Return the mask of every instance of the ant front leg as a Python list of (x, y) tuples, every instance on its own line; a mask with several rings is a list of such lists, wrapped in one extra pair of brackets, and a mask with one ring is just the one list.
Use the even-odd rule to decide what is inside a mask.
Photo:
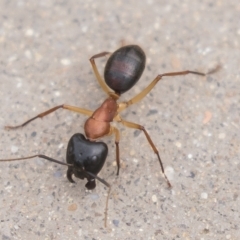
[(22, 124), (15, 126), (5, 126), (5, 129), (9, 130), (10, 129), (14, 129), (22, 127), (33, 121), (38, 118), (41, 118), (61, 108), (64, 109), (66, 109), (75, 112), (80, 113), (85, 115), (90, 116), (93, 114), (93, 111), (82, 108), (80, 108), (73, 106), (63, 104), (52, 108), (46, 111), (41, 113), (34, 117), (28, 120)]
[(149, 135), (144, 127), (138, 124), (126, 121), (122, 119), (121, 120), (120, 122), (124, 125), (130, 128), (137, 129), (143, 131), (147, 139), (155, 154), (156, 154), (160, 164), (162, 172), (167, 182), (168, 186), (169, 187), (171, 188), (172, 187), (170, 182), (165, 174), (163, 164), (158, 151), (155, 145), (151, 139), (150, 135)]

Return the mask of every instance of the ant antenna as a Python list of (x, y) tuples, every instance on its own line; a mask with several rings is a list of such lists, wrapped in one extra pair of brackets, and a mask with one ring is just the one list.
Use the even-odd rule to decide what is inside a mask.
[[(107, 226), (107, 221), (108, 205), (110, 194), (111, 189), (111, 185), (108, 183), (103, 179), (92, 173), (85, 170), (81, 166), (81, 168), (79, 167), (83, 173), (84, 172), (87, 176), (94, 177), (92, 178), (96, 179), (103, 184), (108, 187), (109, 190), (108, 191), (106, 202), (105, 210), (104, 215), (104, 224), (106, 228)], [(65, 163), (55, 159), (49, 157), (45, 155), (40, 154), (36, 154), (31, 156), (19, 158), (5, 159), (0, 159), (0, 161), (5, 162), (12, 161), (25, 160), (32, 159), (37, 157), (42, 158), (51, 162), (53, 162), (70, 167), (74, 167), (74, 165), (72, 164)]]

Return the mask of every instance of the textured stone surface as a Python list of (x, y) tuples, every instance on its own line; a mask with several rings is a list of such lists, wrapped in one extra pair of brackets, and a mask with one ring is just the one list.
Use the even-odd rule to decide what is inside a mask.
[[(85, 117), (65, 110), (59, 110), (41, 120), (37, 120), (22, 129), (7, 131), (2, 128), (6, 125), (19, 124), (47, 109), (64, 103), (94, 110), (104, 100), (105, 96), (94, 76), (88, 59), (94, 54), (104, 51), (114, 51), (123, 44), (139, 44), (144, 50), (147, 56), (147, 67), (142, 77), (135, 87), (121, 97), (126, 100), (139, 92), (160, 73), (190, 69), (205, 72), (220, 63), (223, 69), (211, 76), (203, 77), (193, 75), (164, 78), (143, 101), (131, 107), (122, 114), (125, 119), (144, 125), (159, 150), (167, 174), (173, 186), (170, 190), (162, 176), (158, 161), (143, 134), (120, 125), (121, 135), (120, 150), (122, 165), (119, 177), (115, 175), (116, 171), (114, 139), (110, 137), (103, 138), (109, 147), (109, 155), (106, 163), (99, 175), (112, 185), (108, 216), (108, 228), (104, 228), (104, 212), (107, 190), (103, 184), (97, 182), (97, 188), (91, 192), (87, 192), (84, 186), (86, 182), (82, 181), (72, 184), (67, 181), (65, 167), (38, 159), (24, 161), (1, 163), (0, 172), (0, 205), (1, 217), (0, 232), (3, 239), (85, 239), (90, 240), (127, 239), (202, 239), (240, 239), (239, 218), (240, 160), (240, 137), (239, 133), (240, 101), (240, 26), (240, 6), (238, 1), (162, 1), (83, 1), (6, 1), (0, 0), (0, 103), (1, 107), (0, 126), (0, 158), (20, 157), (41, 153), (65, 161), (66, 148), (69, 139), (75, 132), (82, 132)], [(106, 59), (98, 59), (97, 64), (102, 74)]]

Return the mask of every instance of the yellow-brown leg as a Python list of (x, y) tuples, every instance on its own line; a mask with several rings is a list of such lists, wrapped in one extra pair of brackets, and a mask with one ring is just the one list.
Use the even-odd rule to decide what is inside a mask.
[(161, 168), (163, 174), (166, 180), (169, 187), (171, 187), (171, 186), (170, 182), (165, 174), (163, 164), (162, 162), (158, 151), (154, 144), (149, 135), (144, 127), (138, 124), (126, 121), (122, 119), (121, 120), (120, 122), (124, 125), (130, 128), (139, 129), (137, 130), (142, 130), (144, 133), (155, 154), (157, 155)]
[(80, 108), (73, 106), (63, 104), (52, 108), (42, 113), (41, 113), (34, 117), (28, 120), (22, 124), (21, 125), (13, 126), (5, 126), (5, 129), (14, 129), (25, 126), (26, 125), (34, 120), (38, 118), (41, 118), (55, 111), (60, 108), (69, 110), (75, 112), (80, 113), (89, 116), (93, 115), (91, 114), (94, 112), (83, 108)]
[(98, 58), (103, 57), (111, 53), (109, 52), (104, 52), (97, 54), (93, 56), (90, 58), (90, 62), (92, 66), (94, 73), (98, 81), (104, 92), (105, 92), (109, 95), (111, 95), (110, 93), (110, 89), (108, 87), (105, 83), (103, 79), (99, 73), (99, 72), (95, 63), (95, 59)]
[[(141, 100), (153, 89), (158, 82), (158, 81), (162, 79), (162, 77), (169, 76), (174, 76), (190, 74), (194, 74), (202, 76), (204, 76), (207, 74), (193, 71), (186, 70), (188, 71), (174, 72), (166, 73), (158, 75), (146, 88), (134, 97), (128, 101), (126, 102), (119, 103), (119, 108), (118, 112), (120, 112), (125, 109), (129, 106), (140, 101)], [(212, 74), (212, 71), (211, 72)]]
[(120, 165), (120, 157), (119, 148), (120, 134), (119, 130), (115, 127), (111, 126), (110, 131), (108, 134), (109, 135), (115, 134), (115, 140), (116, 150), (116, 154), (117, 170), (117, 175), (119, 175)]

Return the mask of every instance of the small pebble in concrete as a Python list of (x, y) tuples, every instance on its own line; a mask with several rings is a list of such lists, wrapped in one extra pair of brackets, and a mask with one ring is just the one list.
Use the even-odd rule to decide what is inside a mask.
[(11, 145), (11, 151), (12, 153), (16, 153), (18, 151), (18, 147), (13, 145), (12, 147)]
[(157, 201), (157, 196), (156, 195), (152, 195), (152, 200), (155, 204)]
[(206, 192), (202, 192), (204, 193), (201, 193), (201, 198), (203, 199), (207, 199), (208, 198), (208, 194)]
[(62, 65), (67, 66), (71, 64), (71, 60), (69, 59), (61, 59), (61, 61), (60, 61)]
[(227, 136), (226, 135), (225, 133), (221, 133), (218, 135), (219, 139), (223, 139)]
[(30, 28), (26, 30), (25, 33), (26, 36), (30, 37), (34, 35), (34, 30)]
[(117, 228), (119, 225), (119, 220), (113, 220), (112, 222)]

